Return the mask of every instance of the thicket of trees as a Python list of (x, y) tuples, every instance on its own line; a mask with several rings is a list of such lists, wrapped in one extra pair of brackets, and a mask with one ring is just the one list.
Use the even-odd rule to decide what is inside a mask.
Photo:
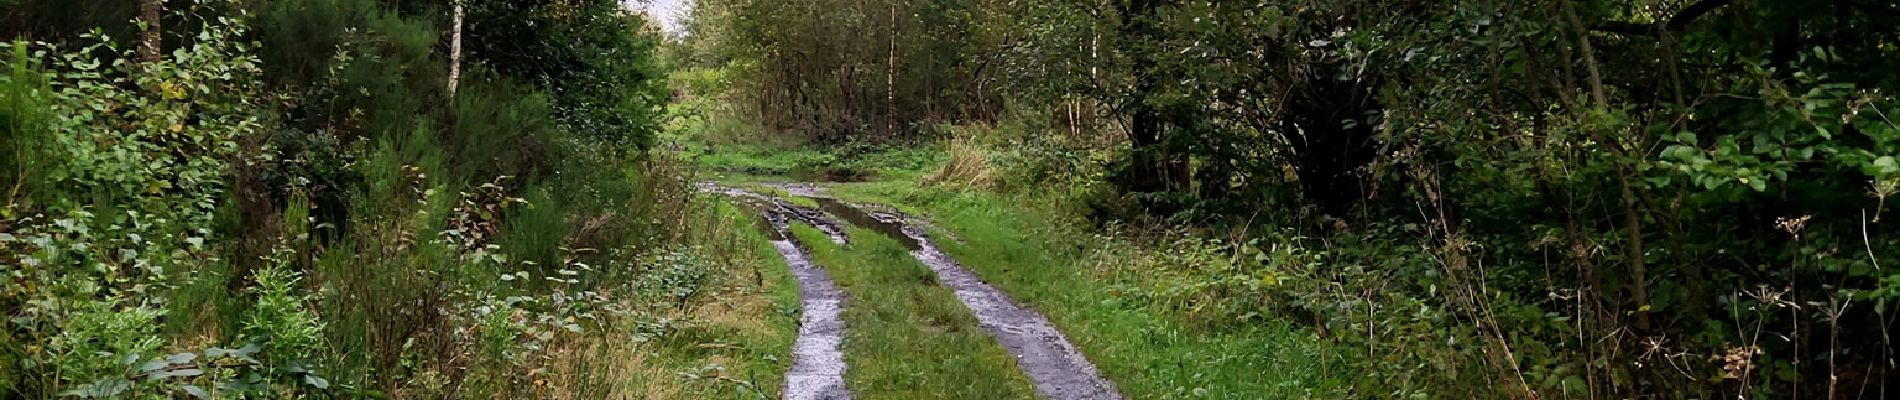
[(1226, 297), (1273, 297), (1254, 304), (1366, 344), (1372, 380), (1443, 379), (1437, 388), (1482, 395), (1553, 398), (1658, 396), (1666, 398), (1759, 397), (1881, 398), (1898, 389), (1891, 334), (1900, 286), (1894, 247), (1900, 240), (1884, 202), (1900, 189), (1900, 103), (1890, 96), (1900, 88), (1900, 6), (1881, 1), (1651, 0), (1468, 1), (892, 0), (702, 0), (678, 54), (686, 65), (724, 69), (733, 76), (728, 101), (778, 132), (829, 142), (891, 142), (936, 134), (938, 123), (1002, 127), (992, 146), (1019, 176), (1072, 177), (1078, 164), (1107, 178), (1091, 200), (1106, 220), (1139, 215), (1218, 226), (1303, 245), (1303, 256), (1260, 263), (1251, 274), (1293, 274), (1313, 281), (1263, 289), (1212, 277), (1204, 290)]
[(0, 398), (226, 398), (610, 398), (638, 388), (609, 377), (635, 345), (630, 327), (652, 314), (684, 308), (714, 273), (706, 260), (681, 244), (689, 186), (642, 152), (657, 131), (664, 99), (655, 28), (614, 1), (143, 0), (137, 1), (0, 0), (0, 125), (0, 384)]
[(792, 132), (834, 143), (858, 138), (888, 143), (908, 138), (938, 122), (994, 117), (1002, 105), (995, 79), (1001, 66), (997, 57), (970, 58), (996, 48), (1001, 38), (990, 31), (989, 14), (977, 13), (968, 2), (946, 1), (908, 2), (843, 0), (835, 1), (705, 1), (696, 3), (689, 41), (678, 62), (686, 67), (728, 66), (744, 78), (733, 83), (744, 87), (731, 101), (772, 130)]

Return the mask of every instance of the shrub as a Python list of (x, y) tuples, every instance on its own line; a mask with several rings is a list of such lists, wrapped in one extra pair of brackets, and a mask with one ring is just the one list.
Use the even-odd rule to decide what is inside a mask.
[[(19, 189), (30, 175), (35, 193), (9, 197), (5, 222), (0, 224), (0, 276), (5, 274), (3, 312), (19, 317), (8, 320), (7, 343), (26, 346), (18, 360), (25, 392), (95, 394), (127, 390), (137, 361), (158, 349), (162, 299), (180, 273), (200, 269), (212, 262), (219, 243), (209, 229), (226, 184), (223, 175), (236, 154), (236, 138), (260, 131), (262, 104), (269, 100), (259, 91), (257, 61), (240, 39), (248, 31), (242, 19), (186, 15), (202, 26), (195, 41), (155, 62), (134, 63), (131, 52), (96, 34), (87, 36), (94, 44), (70, 52), (46, 43), (14, 44), (4, 91), (6, 149), (33, 163), (21, 176), (9, 175)], [(38, 72), (38, 63), (53, 66)]]
[[(0, 312), (10, 316), (0, 334), (0, 391), (26, 398), (61, 396), (131, 398), (544, 397), (556, 389), (535, 386), (553, 369), (574, 369), (579, 383), (606, 376), (607, 370), (583, 370), (562, 356), (628, 331), (601, 328), (686, 306), (706, 288), (711, 267), (687, 249), (651, 255), (677, 246), (693, 190), (672, 159), (634, 156), (645, 115), (640, 93), (565, 92), (505, 65), (473, 65), (453, 102), (444, 95), (437, 20), (409, 15), (371, 0), (252, 2), (201, 0), (166, 18), (174, 33), (189, 31), (159, 62), (141, 62), (101, 33), (88, 35), (89, 46), (69, 50), (45, 43), (11, 43), (0, 85), (0, 273)], [(654, 83), (641, 69), (651, 54), (616, 11), (562, 22), (604, 48), (566, 49), (630, 91)], [(262, 16), (261, 45), (247, 41), (252, 10)], [(640, 292), (639, 302), (606, 294)]]

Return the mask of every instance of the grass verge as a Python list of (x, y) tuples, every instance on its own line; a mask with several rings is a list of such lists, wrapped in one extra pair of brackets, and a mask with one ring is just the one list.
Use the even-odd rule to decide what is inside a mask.
[[(715, 254), (728, 273), (707, 302), (673, 318), (630, 326), (628, 339), (649, 345), (636, 347), (618, 361), (628, 369), (619, 375), (636, 390), (625, 391), (636, 398), (662, 399), (681, 398), (777, 399), (797, 329), (796, 312), (798, 305), (797, 287), (785, 263), (756, 224), (757, 217), (748, 209), (717, 200), (714, 220), (693, 241), (708, 254)], [(664, 334), (649, 338), (647, 332), (659, 328)]]
[(853, 227), (849, 247), (834, 246), (820, 231), (801, 225), (793, 227), (795, 237), (810, 248), (815, 262), (826, 268), (851, 297), (844, 314), (847, 328), (845, 348), (847, 384), (859, 399), (1033, 399), (1034, 389), (1012, 359), (977, 322), (974, 317), (949, 289), (938, 285), (934, 272), (911, 258), (901, 243), (872, 231)]
[(1102, 248), (1128, 245), (1076, 229), (1055, 206), (1035, 206), (1033, 201), (1013, 201), (995, 194), (924, 189), (902, 182), (834, 185), (832, 193), (852, 200), (892, 204), (907, 212), (928, 216), (951, 240), (938, 240), (940, 248), (1011, 296), (1043, 312), (1071, 338), (1128, 399), (1267, 399), (1329, 397), (1347, 392), (1352, 373), (1341, 366), (1339, 353), (1311, 331), (1280, 323), (1270, 323), (1240, 330), (1205, 330), (1118, 288), (1155, 288), (1155, 275), (1130, 269), (1143, 250)]

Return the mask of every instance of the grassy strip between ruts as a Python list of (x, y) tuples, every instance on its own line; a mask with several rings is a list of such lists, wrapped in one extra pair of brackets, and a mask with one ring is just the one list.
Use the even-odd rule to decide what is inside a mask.
[[(1324, 343), (1310, 331), (1273, 323), (1243, 331), (1204, 332), (1138, 299), (1121, 296), (1116, 287), (1153, 287), (1153, 275), (1131, 270), (1132, 260), (1091, 256), (1092, 247), (1126, 245), (1117, 241), (1079, 239), (1075, 229), (1062, 229), (1061, 215), (1051, 209), (1008, 200), (996, 194), (922, 189), (906, 182), (834, 185), (833, 193), (853, 200), (897, 205), (906, 212), (926, 214), (936, 224), (940, 238), (947, 232), (952, 239), (935, 241), (945, 252), (1012, 297), (1043, 312), (1099, 367), (1128, 399), (1269, 399), (1325, 397), (1342, 391), (1352, 375), (1337, 363), (1339, 352)], [(1138, 258), (1142, 250), (1122, 249), (1106, 253)]]
[(845, 345), (847, 383), (858, 399), (1034, 399), (1034, 391), (1026, 376), (1020, 373), (1013, 359), (980, 327), (972, 314), (948, 289), (939, 285), (933, 272), (913, 259), (901, 243), (870, 230), (854, 228), (849, 231), (853, 242), (847, 247), (834, 246), (823, 234), (808, 226), (793, 226), (794, 237), (811, 250), (815, 263), (827, 269), (850, 296), (844, 313), (847, 333)]

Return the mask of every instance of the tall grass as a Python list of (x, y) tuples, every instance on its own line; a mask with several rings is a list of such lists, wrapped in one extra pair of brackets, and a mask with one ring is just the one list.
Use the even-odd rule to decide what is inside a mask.
[(12, 219), (16, 202), (25, 201), (34, 191), (42, 163), (50, 162), (44, 158), (38, 148), (46, 143), (49, 130), (43, 129), (49, 122), (47, 97), (51, 88), (46, 86), (28, 55), (28, 48), (24, 42), (16, 42), (0, 48), (8, 59), (4, 66), (5, 75), (0, 75), (0, 153), (6, 156), (0, 158), (0, 219)]
[[(909, 211), (929, 216), (936, 225), (939, 247), (991, 284), (1047, 315), (1129, 399), (1263, 399), (1331, 398), (1346, 396), (1357, 374), (1347, 362), (1348, 353), (1327, 343), (1313, 331), (1285, 323), (1270, 321), (1240, 328), (1227, 321), (1206, 321), (1189, 310), (1174, 307), (1155, 291), (1177, 284), (1167, 281), (1171, 271), (1192, 267), (1218, 255), (1210, 249), (1177, 247), (1173, 250), (1148, 250), (1143, 246), (1097, 233), (1059, 199), (1043, 196), (1014, 198), (982, 192), (924, 189), (896, 182), (892, 184), (838, 186), (834, 191), (845, 197), (911, 205)], [(1178, 258), (1167, 253), (1198, 255), (1200, 260)]]

